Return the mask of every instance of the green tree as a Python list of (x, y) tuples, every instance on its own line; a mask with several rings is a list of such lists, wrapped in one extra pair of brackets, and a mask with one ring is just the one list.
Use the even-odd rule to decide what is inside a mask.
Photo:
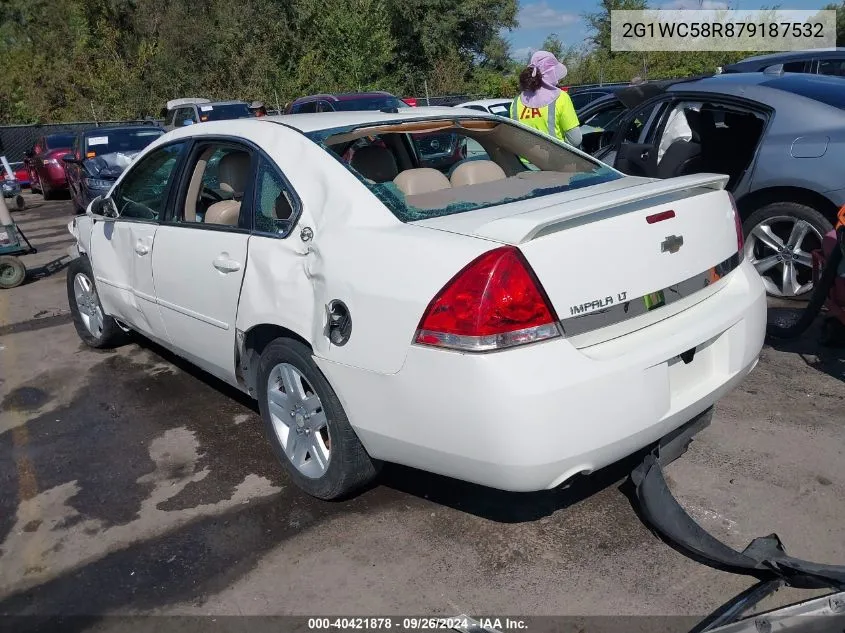
[(541, 46), (541, 50), (547, 51), (553, 54), (559, 60), (564, 57), (564, 47), (562, 42), (556, 33), (551, 33), (546, 37)]
[(828, 4), (822, 8), (826, 10), (836, 10), (836, 45), (839, 47), (845, 47), (845, 0), (840, 4)]
[(604, 51), (610, 51), (611, 33), (611, 12), (615, 10), (644, 10), (648, 7), (646, 0), (600, 0), (598, 11), (591, 13), (585, 14), (585, 18), (589, 26), (593, 32), (590, 38), (591, 43), (597, 48)]

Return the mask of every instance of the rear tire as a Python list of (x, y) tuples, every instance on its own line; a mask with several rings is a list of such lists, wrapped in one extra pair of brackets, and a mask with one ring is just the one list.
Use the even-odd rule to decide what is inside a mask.
[(326, 500), (343, 498), (360, 489), (373, 480), (378, 472), (377, 466), (369, 456), (352, 428), (336, 394), (313, 360), (311, 350), (300, 342), (287, 338), (278, 338), (267, 345), (260, 357), (258, 371), (258, 401), (267, 436), (278, 458), (295, 484), (311, 496)]
[[(764, 206), (752, 213), (743, 223), (743, 232), (745, 236), (745, 256), (757, 269), (763, 278), (769, 296), (787, 299), (807, 299), (812, 289), (812, 265), (810, 259), (811, 251), (821, 247), (821, 239), (833, 229), (831, 222), (819, 211), (807, 205), (791, 202), (776, 202)], [(794, 276), (788, 272), (784, 276), (784, 266), (794, 271)], [(791, 238), (800, 238), (793, 245)]]
[(0, 289), (10, 289), (20, 285), (26, 280), (26, 269), (24, 264), (18, 257), (12, 256), (0, 256)]
[(67, 288), (68, 300), (73, 322), (79, 336), (88, 346), (98, 349), (114, 348), (126, 341), (126, 334), (112, 317), (105, 314), (97, 293), (91, 266), (87, 258), (83, 256), (71, 261), (68, 267), (67, 278)]

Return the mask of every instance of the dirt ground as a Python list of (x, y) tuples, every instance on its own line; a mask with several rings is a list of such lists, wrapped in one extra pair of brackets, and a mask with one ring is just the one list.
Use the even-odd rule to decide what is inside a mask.
[[(264, 439), (254, 403), (158, 347), (141, 341), (104, 354), (82, 346), (70, 321), (65, 289), (70, 203), (28, 196), (28, 210), (13, 214), (40, 252), (25, 258), (31, 280), (0, 298), (0, 615), (201, 614), (386, 615), (390, 614), (647, 615), (703, 616), (752, 583), (750, 579), (713, 570), (678, 554), (643, 526), (619, 486), (632, 464), (618, 464), (564, 489), (534, 494), (503, 493), (396, 466), (387, 466), (376, 486), (346, 503), (324, 503), (305, 496), (290, 484)], [(845, 563), (845, 352), (817, 347), (812, 331), (797, 342), (765, 348), (759, 366), (743, 384), (718, 405), (712, 425), (700, 435), (686, 455), (666, 469), (672, 491), (701, 525), (736, 548), (743, 548), (752, 538), (777, 532), (793, 555), (822, 562)], [(807, 594), (783, 590), (766, 604), (790, 602)]]

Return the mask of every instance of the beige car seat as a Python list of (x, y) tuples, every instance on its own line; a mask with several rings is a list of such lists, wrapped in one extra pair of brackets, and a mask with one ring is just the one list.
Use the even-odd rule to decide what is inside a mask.
[(502, 168), (494, 162), (489, 160), (472, 160), (461, 164), (453, 171), (451, 178), (451, 186), (455, 187), (478, 184), (505, 179), (506, 175)]
[(247, 151), (234, 151), (221, 158), (218, 167), (218, 177), (220, 191), (233, 193), (236, 199), (220, 201), (209, 206), (205, 214), (204, 223), (209, 224), (217, 224), (233, 226), (238, 226), (241, 203), (240, 198), (243, 194), (250, 174), (251, 157)]
[(451, 188), (451, 184), (448, 178), (436, 169), (430, 168), (417, 168), (403, 171), (393, 180), (394, 184), (407, 196), (416, 195)]

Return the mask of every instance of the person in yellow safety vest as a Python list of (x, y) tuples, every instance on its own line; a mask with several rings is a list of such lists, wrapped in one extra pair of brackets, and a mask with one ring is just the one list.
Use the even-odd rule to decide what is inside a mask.
[(556, 59), (552, 53), (545, 51), (537, 51), (532, 55), (529, 65), (520, 73), (519, 80), (521, 93), (513, 101), (510, 108), (510, 115), (512, 119), (576, 146), (580, 146), (582, 139), (578, 118), (571, 99), (568, 94), (556, 86), (567, 74), (567, 68)]

